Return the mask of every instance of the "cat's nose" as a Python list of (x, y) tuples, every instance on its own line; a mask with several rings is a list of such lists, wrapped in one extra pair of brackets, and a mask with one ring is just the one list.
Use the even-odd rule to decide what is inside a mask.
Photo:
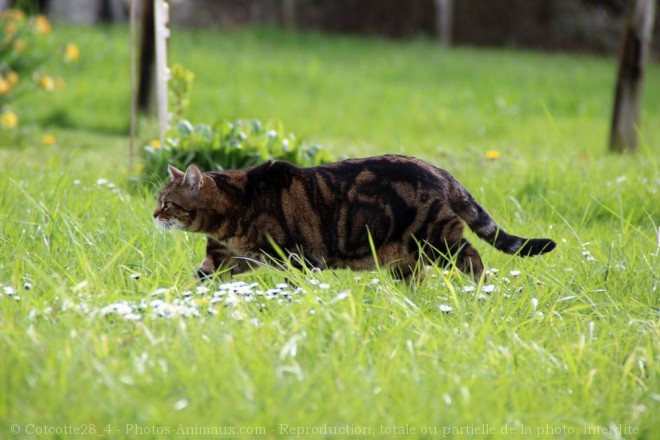
[(154, 218), (158, 218), (159, 214), (160, 216), (161, 211), (161, 210), (162, 209), (158, 208), (154, 211), (153, 216)]

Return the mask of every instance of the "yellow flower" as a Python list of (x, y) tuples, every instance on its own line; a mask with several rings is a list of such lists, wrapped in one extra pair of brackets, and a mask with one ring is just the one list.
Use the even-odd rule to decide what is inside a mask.
[(42, 75), (38, 76), (38, 83), (39, 87), (40, 87), (46, 91), (52, 91), (55, 87), (55, 82), (52, 77), (51, 77), (47, 75)]
[(160, 140), (156, 139), (153, 139), (149, 144), (153, 149), (157, 149), (161, 147), (161, 145)]
[(50, 134), (47, 134), (43, 136), (42, 141), (45, 145), (53, 145), (56, 141), (56, 140), (54, 136)]
[(453, 279), (460, 278), (459, 272), (458, 271), (455, 266), (452, 266), (452, 267), (448, 269), (443, 271), (443, 277), (450, 280)]
[(8, 22), (5, 29), (8, 38), (9, 37), (14, 36), (17, 32), (18, 28), (17, 24), (14, 22)]
[(51, 32), (51, 27), (49, 22), (46, 16), (42, 15), (38, 15), (35, 19), (34, 25), (37, 32), (38, 33), (43, 34), (47, 34)]
[(139, 173), (141, 173), (144, 169), (144, 164), (140, 162), (139, 162), (134, 165), (134, 172)]
[(65, 61), (70, 62), (74, 62), (78, 60), (80, 55), (80, 51), (79, 47), (75, 44), (71, 43), (69, 43), (65, 46), (64, 53), (64, 57)]
[(491, 160), (496, 160), (500, 158), (501, 156), (501, 152), (496, 150), (487, 150), (485, 153), (486, 158), (490, 159)]
[(66, 86), (66, 84), (63, 78), (59, 77), (56, 79), (55, 80), (55, 87), (59, 90), (63, 90)]
[(11, 85), (9, 81), (4, 79), (5, 78), (0, 77), (0, 95), (8, 95), (11, 91), (12, 86)]
[(7, 75), (6, 80), (9, 84), (12, 87), (18, 84), (19, 80), (19, 77), (17, 73), (13, 71), (9, 71), (9, 73)]
[(15, 128), (18, 124), (18, 116), (13, 111), (9, 110), (5, 110), (0, 117), (0, 124), (3, 128), (7, 129), (11, 129)]
[(19, 39), (14, 42), (14, 47), (15, 51), (19, 53), (23, 51), (25, 48), (25, 42), (22, 40)]

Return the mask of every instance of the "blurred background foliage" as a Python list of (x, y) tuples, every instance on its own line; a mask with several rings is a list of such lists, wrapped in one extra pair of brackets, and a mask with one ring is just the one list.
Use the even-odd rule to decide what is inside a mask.
[[(457, 45), (504, 46), (542, 50), (583, 51), (614, 54), (618, 50), (622, 30), (626, 17), (626, 0), (453, 0), (450, 38)], [(403, 2), (398, 0), (188, 0), (171, 2), (173, 23), (177, 25), (234, 28), (252, 24), (287, 25), (303, 30), (313, 30), (330, 33), (376, 35), (391, 38), (405, 38), (437, 35), (437, 0), (412, 0)], [(655, 40), (660, 32), (656, 25)]]
[[(203, 133), (225, 124), (249, 127), (255, 118), (267, 133), (282, 120), (295, 134), (295, 145), (305, 149), (302, 136), (341, 155), (346, 145), (358, 146), (363, 153), (402, 152), (413, 146), (423, 154), (470, 154), (476, 150), (511, 150), (522, 142), (558, 154), (567, 151), (594, 151), (604, 146), (616, 68), (613, 64), (624, 26), (628, 2), (613, 0), (453, 0), (452, 49), (435, 45), (437, 0), (332, 0), (171, 0), (170, 62), (185, 65), (191, 78), (177, 82), (176, 71), (170, 86), (180, 91), (170, 96), (170, 109), (178, 120), (185, 119)], [(99, 143), (99, 139), (122, 143), (129, 132), (129, 104), (127, 15), (128, 0), (0, 0), (0, 7), (19, 7), (30, 20), (47, 16), (56, 31), (51, 34), (58, 56), (50, 58), (55, 69), (67, 68), (67, 92), (44, 98), (34, 94), (21, 99), (20, 109), (22, 131), (0, 132), (0, 144), (18, 146), (29, 142), (18, 139), (32, 130), (40, 139), (45, 129), (60, 142), (83, 145)], [(650, 66), (646, 86), (644, 135), (647, 145), (653, 145), (658, 135), (648, 128), (657, 121), (658, 103), (652, 98), (658, 89), (656, 66)], [(172, 124), (171, 140), (155, 147), (153, 120), (140, 119), (139, 143), (157, 149), (192, 143), (182, 139), (178, 123)], [(597, 57), (517, 51), (509, 48), (598, 53)], [(504, 50), (476, 50), (469, 45), (505, 46)], [(67, 53), (78, 60), (75, 66), (64, 66)], [(282, 141), (292, 136), (291, 132), (274, 129)], [(71, 130), (82, 130), (90, 136), (73, 135)], [(227, 145), (248, 145), (233, 138)], [(301, 32), (282, 32), (279, 27), (292, 28)], [(113, 22), (120, 26), (88, 26)], [(16, 122), (9, 116), (5, 122), (10, 125)], [(193, 77), (198, 87), (190, 89)], [(587, 143), (583, 133), (591, 133)]]
[[(629, 1), (620, 0), (452, 0), (451, 37), (453, 42), (460, 45), (503, 46), (545, 50), (583, 51), (614, 54), (618, 49)], [(170, 0), (171, 22), (176, 26), (235, 28), (258, 24), (293, 27), (302, 30), (312, 30), (330, 33), (376, 35), (392, 38), (404, 38), (438, 35), (437, 13), (439, 0), (287, 0)], [(125, 21), (128, 13), (129, 0), (3, 0), (7, 4), (15, 3), (25, 8), (48, 13), (54, 20), (94, 25), (100, 21)], [(658, 41), (660, 31), (656, 25), (654, 40)]]

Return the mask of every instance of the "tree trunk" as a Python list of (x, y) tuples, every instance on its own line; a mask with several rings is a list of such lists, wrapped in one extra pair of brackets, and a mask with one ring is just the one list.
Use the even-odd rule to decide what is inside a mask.
[(137, 0), (131, 0), (130, 5), (129, 19), (130, 49), (130, 78), (131, 100), (130, 130), (129, 145), (129, 172), (133, 173), (134, 171), (135, 141), (137, 129), (138, 105), (137, 86), (138, 77), (137, 70), (137, 61), (136, 57), (137, 51)]
[(154, 0), (142, 1), (142, 24), (139, 70), (138, 101), (138, 107), (140, 111), (153, 114), (155, 110), (153, 98), (154, 91), (155, 59), (155, 34), (154, 11)]
[(621, 49), (617, 83), (616, 87), (609, 146), (610, 151), (616, 151), (635, 150), (638, 145), (638, 129), (640, 122), (643, 76), (643, 69), (648, 55), (652, 34), (655, 12), (655, 0), (635, 0), (627, 26), (625, 31)]
[(438, 41), (445, 46), (450, 46), (451, 44), (453, 17), (453, 0), (435, 0), (436, 10), (436, 33)]

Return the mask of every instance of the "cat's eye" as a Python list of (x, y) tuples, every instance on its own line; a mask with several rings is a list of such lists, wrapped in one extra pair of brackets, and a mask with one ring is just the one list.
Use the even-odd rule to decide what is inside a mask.
[(177, 204), (169, 201), (165, 201), (164, 203), (163, 201), (163, 208), (166, 209), (175, 209), (183, 211), (188, 211), (188, 210), (180, 205)]

